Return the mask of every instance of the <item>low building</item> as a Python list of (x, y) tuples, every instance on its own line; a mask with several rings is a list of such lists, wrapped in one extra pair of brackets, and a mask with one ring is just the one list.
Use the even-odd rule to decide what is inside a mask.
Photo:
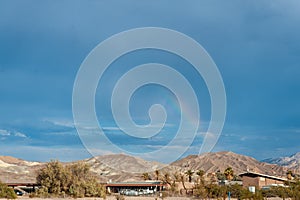
[(153, 194), (159, 191), (163, 191), (166, 186), (165, 184), (159, 181), (145, 181), (141, 182), (109, 182), (105, 184), (106, 188), (108, 193), (120, 193), (122, 194), (135, 196), (140, 195), (144, 195)]
[(10, 187), (14, 189), (17, 195), (21, 194), (22, 195), (28, 193), (32, 193), (36, 191), (40, 186), (39, 184), (32, 182), (27, 182), (29, 183), (24, 182), (22, 183), (6, 183), (8, 187)]
[(224, 186), (225, 185), (243, 185), (243, 182), (241, 181), (232, 181), (224, 180), (220, 180), (218, 183), (218, 185)]
[(260, 189), (267, 186), (273, 186), (284, 185), (284, 183), (288, 180), (285, 178), (279, 177), (262, 174), (254, 172), (247, 172), (239, 175), (241, 177), (242, 177), (243, 186), (248, 188), (251, 187), (260, 188)]

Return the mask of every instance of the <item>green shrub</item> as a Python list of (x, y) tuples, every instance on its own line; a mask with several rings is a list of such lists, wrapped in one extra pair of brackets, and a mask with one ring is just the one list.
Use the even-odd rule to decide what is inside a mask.
[(37, 179), (37, 183), (43, 186), (39, 189), (38, 189), (35, 195), (39, 197), (50, 197), (48, 196), (57, 197), (61, 197), (70, 196), (75, 198), (86, 197), (105, 197), (106, 193), (104, 187), (98, 183), (95, 177), (91, 174), (89, 165), (85, 163), (81, 162), (74, 163), (70, 165), (64, 165), (57, 161), (51, 161), (43, 168), (38, 172)]
[(17, 196), (12, 188), (10, 188), (5, 184), (0, 182), (0, 198), (15, 199), (17, 198)]
[(117, 195), (115, 196), (116, 200), (125, 200), (125, 197), (122, 195)]

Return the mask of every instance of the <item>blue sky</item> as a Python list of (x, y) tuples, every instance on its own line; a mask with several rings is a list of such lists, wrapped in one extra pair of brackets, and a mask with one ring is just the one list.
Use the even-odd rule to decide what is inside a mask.
[[(223, 131), (213, 151), (232, 151), (262, 159), (271, 157), (286, 156), (300, 151), (299, 141), (300, 137), (300, 65), (300, 2), (296, 0), (292, 1), (257, 1), (240, 1), (230, 0), (225, 2), (215, 1), (125, 1), (8, 1), (0, 0), (0, 154), (14, 156), (30, 160), (47, 160), (55, 158), (65, 161), (81, 159), (91, 156), (82, 144), (73, 123), (72, 108), (72, 91), (77, 72), (84, 59), (95, 46), (112, 35), (129, 29), (141, 27), (162, 27), (177, 30), (193, 38), (205, 48), (217, 65), (222, 76), (226, 90), (227, 100), (227, 115)], [(170, 92), (160, 87), (148, 86), (136, 92), (131, 102), (132, 116), (140, 123), (146, 123), (149, 119), (146, 111), (154, 103), (164, 104), (168, 113), (167, 126), (155, 140), (143, 140), (124, 136), (114, 123), (109, 106), (109, 91), (122, 72), (135, 65), (154, 61), (167, 64), (175, 68), (181, 65), (190, 66), (185, 61), (169, 53), (155, 50), (144, 50), (129, 54), (117, 60), (99, 83), (96, 98), (97, 115), (109, 138), (126, 149), (134, 151), (141, 149), (152, 150), (166, 144), (173, 136), (179, 120), (178, 103)], [(201, 145), (203, 132), (210, 117), (210, 104), (209, 95), (201, 77), (194, 77), (194, 72), (188, 67), (182, 71), (196, 88), (201, 110), (201, 128), (191, 148), (186, 154), (198, 152), (193, 148)], [(99, 148), (99, 153), (111, 153), (104, 148)]]

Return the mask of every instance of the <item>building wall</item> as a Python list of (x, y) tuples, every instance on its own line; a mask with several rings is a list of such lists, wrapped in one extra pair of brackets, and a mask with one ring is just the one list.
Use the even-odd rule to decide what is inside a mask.
[(242, 178), (243, 182), (243, 186), (246, 187), (253, 186), (261, 188), (262, 187), (267, 185), (276, 184), (284, 184), (284, 182), (282, 181), (272, 179), (261, 177), (253, 177), (243, 176)]
[(253, 177), (243, 176), (242, 179), (244, 188), (245, 187), (253, 186), (258, 187), (259, 185), (259, 177)]
[(272, 179), (260, 177), (259, 180), (259, 187), (260, 187), (273, 184), (284, 184), (284, 182), (282, 181)]

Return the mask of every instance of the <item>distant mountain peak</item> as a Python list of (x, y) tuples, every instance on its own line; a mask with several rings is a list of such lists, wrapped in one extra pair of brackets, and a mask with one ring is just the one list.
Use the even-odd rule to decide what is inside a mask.
[(249, 170), (261, 173), (272, 175), (284, 175), (285, 173), (283, 168), (277, 165), (259, 162), (259, 161), (251, 157), (239, 154), (229, 151), (223, 151), (221, 152), (214, 152), (206, 153), (198, 155), (191, 155), (179, 160), (172, 163), (171, 166), (175, 166), (180, 168), (185, 171), (190, 169), (194, 171), (201, 169), (209, 173), (219, 171), (224, 171), (228, 167), (232, 167), (235, 173), (238, 174)]
[(107, 155), (103, 155), (97, 156), (86, 160), (92, 165), (96, 163), (103, 165), (104, 165), (108, 168), (119, 171), (136, 173), (151, 172), (165, 167), (167, 165), (154, 161), (148, 161), (141, 158), (140, 157), (132, 156), (124, 154), (111, 154)]
[(272, 164), (276, 164), (285, 167), (290, 170), (294, 170), (295, 172), (300, 173), (300, 152), (298, 152), (290, 156), (286, 157), (272, 158), (263, 160), (263, 162), (271, 163)]

